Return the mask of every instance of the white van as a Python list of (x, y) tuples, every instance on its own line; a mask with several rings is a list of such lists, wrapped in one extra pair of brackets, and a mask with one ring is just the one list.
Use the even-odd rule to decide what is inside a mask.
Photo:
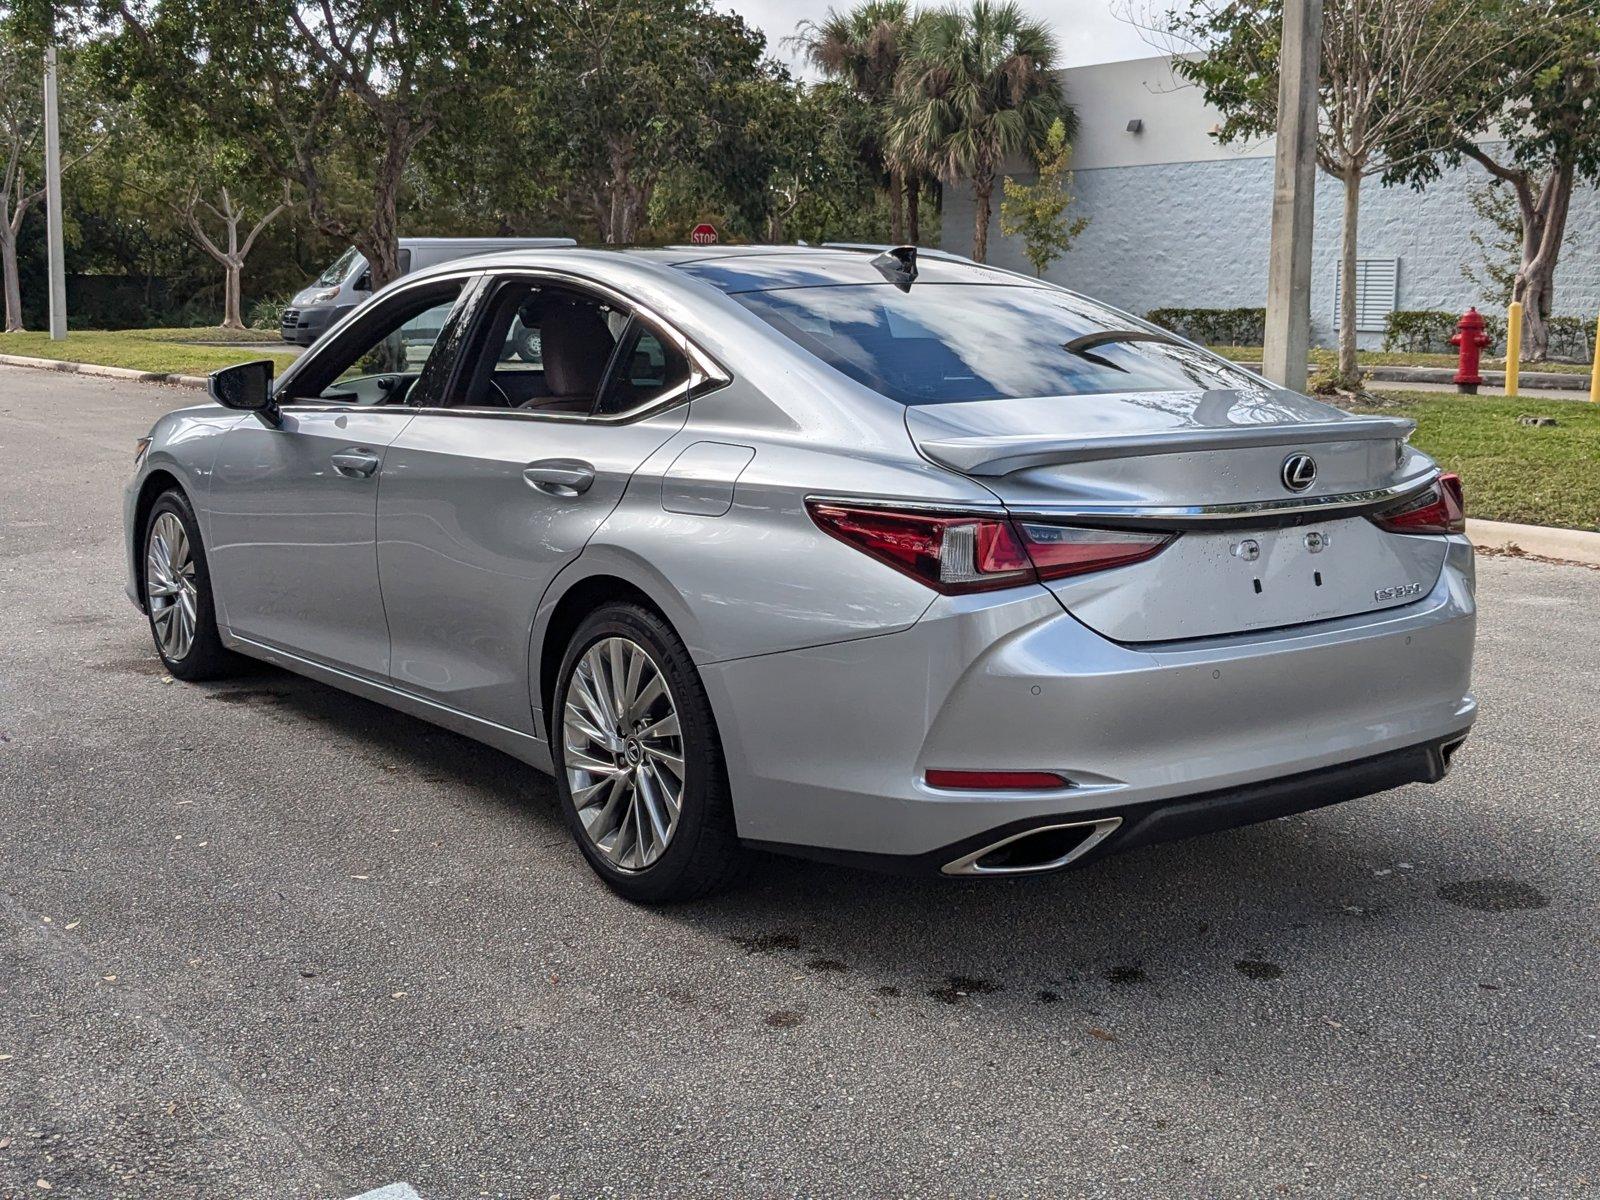
[[(371, 293), (371, 280), (366, 259), (352, 246), (336, 259), (313, 284), (294, 296), (281, 316), (281, 333), (284, 341), (307, 347)], [(498, 238), (433, 238), (399, 238), (399, 267), (401, 275), (451, 260), (510, 249), (527, 249), (576, 246), (575, 239), (560, 237)]]

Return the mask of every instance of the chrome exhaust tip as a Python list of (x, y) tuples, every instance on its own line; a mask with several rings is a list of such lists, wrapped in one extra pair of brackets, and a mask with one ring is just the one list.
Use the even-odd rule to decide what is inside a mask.
[(1113, 833), (1123, 822), (1119, 816), (1082, 821), (1071, 821), (1038, 826), (995, 841), (952, 861), (941, 868), (945, 875), (1017, 875), (1047, 872), (1064, 867), (1086, 854)]

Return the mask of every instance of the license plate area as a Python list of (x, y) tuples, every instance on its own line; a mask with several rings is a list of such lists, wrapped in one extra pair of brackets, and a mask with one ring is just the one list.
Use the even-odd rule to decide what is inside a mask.
[(1430, 591), (1444, 562), (1446, 539), (1388, 534), (1363, 518), (1349, 518), (1310, 526), (1186, 532), (1150, 561), (1051, 586), (1068, 610), (1092, 628), (1119, 641), (1164, 641), (1290, 626), (1344, 617), (1414, 602)]

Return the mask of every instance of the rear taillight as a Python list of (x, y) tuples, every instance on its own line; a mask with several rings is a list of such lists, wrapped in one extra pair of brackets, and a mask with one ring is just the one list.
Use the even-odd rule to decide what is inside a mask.
[(1054, 579), (1134, 563), (1154, 556), (1172, 540), (1173, 534), (1101, 530), (1019, 520), (1017, 527), (1022, 535), (1026, 551), (1042, 579)]
[(808, 500), (808, 511), (821, 530), (946, 594), (985, 591), (1108, 568), (1149, 558), (1172, 540), (1172, 535), (1084, 529), (1033, 521), (1016, 523), (1004, 517), (856, 506)]
[(1464, 498), (1461, 480), (1456, 474), (1448, 473), (1440, 476), (1432, 487), (1390, 508), (1372, 515), (1371, 520), (1380, 527), (1391, 532), (1411, 534), (1445, 534), (1465, 532)]

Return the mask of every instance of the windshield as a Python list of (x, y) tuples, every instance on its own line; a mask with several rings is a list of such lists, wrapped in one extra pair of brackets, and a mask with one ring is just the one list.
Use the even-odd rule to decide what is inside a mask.
[[(919, 283), (906, 293), (886, 284), (805, 287), (733, 294), (733, 298), (826, 363), (877, 392), (908, 405), (1117, 392), (1260, 388), (1260, 384), (1226, 361), (1199, 349), (1156, 341), (1125, 341), (1085, 336), (1117, 331), (1131, 332), (1127, 317), (1060, 290), (1025, 286)], [(1069, 349), (1067, 344), (1082, 339), (1083, 349)]]
[(354, 265), (361, 257), (356, 248), (350, 247), (335, 260), (316, 280), (316, 284), (326, 286), (341, 283), (351, 274)]

